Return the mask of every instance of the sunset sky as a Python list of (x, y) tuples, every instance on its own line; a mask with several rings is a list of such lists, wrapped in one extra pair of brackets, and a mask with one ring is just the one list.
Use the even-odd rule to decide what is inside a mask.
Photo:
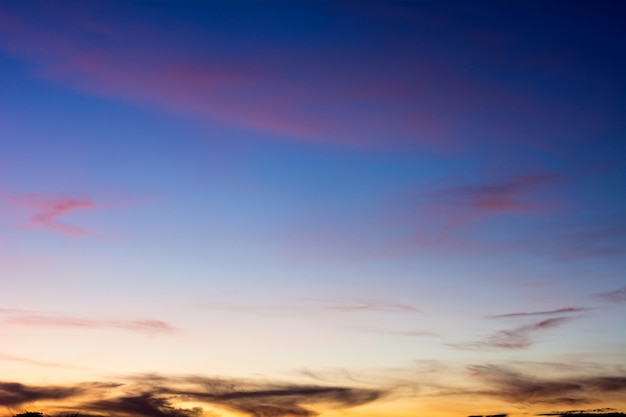
[(0, 417), (27, 411), (125, 417), (432, 417), (622, 414), (626, 407), (626, 1), (404, 1), (0, 0)]

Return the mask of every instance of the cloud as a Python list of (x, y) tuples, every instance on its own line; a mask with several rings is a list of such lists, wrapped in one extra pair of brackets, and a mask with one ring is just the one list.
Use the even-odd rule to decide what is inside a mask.
[(553, 310), (534, 312), (528, 312), (512, 313), (493, 315), (487, 316), (487, 318), (501, 318), (524, 317), (536, 316), (549, 315), (558, 315), (562, 314), (573, 313), (586, 312), (591, 310), (590, 308), (582, 307), (568, 307), (565, 308)]
[(557, 378), (543, 378), (533, 375), (524, 374), (511, 367), (492, 365), (475, 365), (469, 367), (470, 373), (473, 377), (486, 385), (486, 389), (475, 392), (475, 394), (490, 396), (512, 403), (523, 404), (567, 404), (571, 405), (588, 404), (610, 400), (612, 398), (622, 398), (626, 390), (626, 377), (621, 370), (613, 375), (597, 375), (573, 376)]
[[(545, 231), (532, 228), (532, 223), (547, 211), (559, 210), (561, 206), (555, 200), (553, 191), (564, 180), (560, 174), (548, 172), (528, 172), (523, 175), (500, 175), (505, 179), (477, 180), (466, 181), (466, 177), (440, 178), (429, 185), (397, 192), (382, 198), (383, 202), (360, 208), (346, 216), (327, 211), (322, 217), (318, 212), (298, 223), (298, 232), (292, 234), (288, 254), (300, 258), (320, 255), (324, 256), (358, 260), (376, 258), (402, 258), (444, 249), (447, 257), (453, 252), (486, 254), (491, 257), (506, 251), (517, 250), (535, 251), (538, 244), (524, 244), (524, 235)], [(508, 216), (514, 216), (527, 227), (503, 225), (495, 232), (486, 234), (492, 220), (498, 220)], [(520, 236), (508, 236), (513, 232)], [(489, 242), (493, 238), (500, 240)]]
[(622, 417), (626, 416), (626, 414), (621, 412), (590, 412), (592, 413), (586, 412), (565, 412), (561, 413), (538, 414), (544, 416), (555, 416), (566, 417), (570, 416), (585, 417)]
[(47, 326), (58, 327), (81, 328), (105, 328), (118, 329), (150, 334), (159, 333), (169, 333), (176, 329), (168, 323), (158, 320), (97, 320), (68, 316), (58, 315), (46, 313), (46, 314), (34, 312), (25, 312), (18, 310), (4, 309), (1, 313), (9, 316), (3, 320), (7, 323), (16, 325), (33, 326)]
[[(358, 147), (419, 145), (441, 149), (441, 143), (458, 147), (471, 142), (462, 140), (478, 125), (501, 141), (512, 138), (546, 148), (553, 137), (589, 137), (612, 114), (607, 107), (610, 101), (583, 94), (578, 101), (545, 92), (544, 81), (524, 84), (524, 89), (510, 84), (510, 77), (484, 77), (466, 68), (482, 68), (481, 73), (526, 74), (529, 68), (521, 64), (526, 59), (517, 58), (502, 71), (503, 60), (485, 56), (485, 45), (469, 38), (466, 31), (474, 32), (466, 20), (458, 21), (448, 11), (438, 10), (432, 21), (456, 22), (451, 25), (417, 25), (408, 31), (374, 13), (365, 17), (339, 11), (325, 4), (299, 5), (314, 19), (342, 19), (343, 25), (327, 24), (318, 37), (288, 30), (299, 16), (273, 13), (273, 7), (240, 12), (234, 20), (228, 7), (207, 2), (193, 2), (192, 10), (214, 24), (199, 25), (174, 9), (158, 5), (145, 20), (146, 6), (140, 2), (117, 8), (114, 19), (107, 2), (78, 3), (63, 1), (63, 7), (53, 8), (39, 2), (28, 8), (13, 4), (2, 7), (0, 31), (8, 41), (0, 47), (32, 65), (37, 76), (87, 94), (102, 96), (200, 119), (282, 135), (290, 140)], [(603, 73), (595, 77), (586, 76), (587, 90), (612, 97), (621, 79)], [(511, 39), (522, 34), (501, 34), (502, 27), (484, 28), (490, 39)], [(581, 57), (569, 67), (588, 76), (588, 59)], [(276, 42), (275, 31), (268, 31), (255, 21), (270, 22), (289, 42)], [(513, 42), (510, 56), (523, 57), (530, 51)], [(562, 74), (542, 74), (559, 86), (564, 82)], [(407, 14), (424, 16), (424, 6), (410, 6)], [(220, 15), (233, 20), (229, 30), (221, 30)], [(366, 23), (369, 36), (344, 36), (346, 31), (360, 33)], [(460, 55), (456, 47), (461, 40), (470, 48)], [(567, 42), (554, 50), (559, 54), (572, 46)], [(258, 19), (249, 19), (246, 14), (257, 12)]]
[(626, 287), (625, 287), (612, 291), (604, 293), (596, 294), (595, 298), (614, 303), (626, 303)]
[(295, 416), (310, 417), (319, 414), (309, 407), (317, 405), (332, 406), (343, 408), (352, 407), (375, 401), (384, 395), (384, 391), (378, 390), (346, 387), (302, 385), (247, 381), (243, 380), (199, 377), (168, 378), (159, 376), (148, 375), (133, 378), (141, 386), (148, 387), (140, 395), (129, 397), (119, 397), (113, 400), (92, 402), (84, 404), (87, 409), (95, 412), (112, 411), (126, 413), (141, 413), (146, 416), (159, 417), (179, 415), (163, 412), (171, 407), (171, 399), (175, 398), (218, 406), (254, 417), (290, 417)]
[(95, 203), (90, 200), (80, 200), (66, 197), (62, 198), (47, 200), (28, 198), (24, 198), (20, 199), (20, 203), (38, 212), (30, 217), (23, 227), (33, 229), (38, 229), (58, 232), (69, 235), (83, 235), (90, 232), (86, 229), (81, 227), (69, 225), (59, 221), (59, 219), (76, 211), (93, 209), (97, 207)]
[(156, 396), (150, 393), (145, 393), (135, 396), (124, 396), (112, 399), (100, 400), (83, 404), (84, 409), (91, 412), (102, 413), (109, 413), (138, 416), (153, 417), (194, 417), (202, 415), (201, 410), (197, 409), (184, 409), (173, 407), (167, 399)]
[[(119, 21), (103, 19), (97, 6), (77, 8), (71, 3), (59, 10), (41, 7), (25, 11), (17, 7), (6, 7), (2, 14), (3, 20), (0, 29), (14, 41), (1, 47), (34, 65), (37, 76), (92, 95), (108, 97), (142, 106), (213, 122), (282, 135), (298, 141), (341, 144), (359, 147), (370, 146), (374, 136), (388, 138), (390, 133), (416, 138), (411, 125), (403, 121), (403, 117), (375, 106), (354, 106), (346, 85), (368, 85), (377, 78), (373, 73), (359, 76), (338, 66), (331, 71), (326, 63), (320, 69), (312, 58), (300, 56), (301, 51), (288, 48), (269, 54), (275, 47), (274, 43), (256, 49), (265, 51), (263, 55), (251, 54), (242, 58), (213, 45), (214, 34), (201, 27), (191, 34), (188, 27), (172, 29), (178, 36), (166, 35), (157, 22), (144, 20), (142, 24), (132, 28)], [(203, 53), (188, 47), (201, 42), (208, 50)], [(296, 72), (308, 77), (306, 84), (288, 74)], [(141, 7), (137, 6), (131, 13), (141, 13)], [(309, 62), (302, 66), (302, 58)], [(163, 48), (164, 43), (174, 48)]]
[(337, 387), (299, 386), (274, 386), (265, 388), (213, 394), (213, 393), (200, 396), (197, 398), (205, 398), (210, 401), (256, 417), (285, 416), (289, 415), (306, 416), (313, 416), (317, 413), (307, 408), (304, 404), (334, 404), (343, 407), (352, 407), (368, 403), (376, 400), (381, 396), (381, 392), (373, 390)]
[(551, 208), (549, 204), (531, 199), (532, 193), (548, 186), (553, 186), (562, 180), (557, 174), (548, 172), (540, 172), (514, 177), (505, 181), (499, 181), (477, 185), (466, 185), (442, 189), (434, 192), (432, 196), (436, 204), (452, 206), (459, 208), (464, 212), (471, 211), (467, 216), (474, 218), (486, 217), (498, 214), (515, 213), (526, 213)]
[[(410, 197), (412, 207), (411, 211), (389, 212), (388, 216), (399, 220), (414, 230), (411, 242), (413, 248), (420, 248), (444, 246), (470, 252), (485, 251), (489, 254), (516, 246), (514, 239), (507, 239), (506, 244), (500, 243), (496, 245), (483, 242), (478, 237), (478, 233), (490, 220), (508, 216), (525, 217), (532, 221), (531, 215), (557, 210), (561, 205), (555, 201), (554, 193), (548, 193), (565, 180), (561, 175), (551, 172), (529, 172), (521, 175), (501, 175), (505, 178), (467, 181), (461, 185), (446, 186), (441, 183), (457, 182), (459, 178), (443, 178), (430, 186), (430, 191), (419, 190), (415, 197)], [(403, 201), (403, 207), (408, 207), (407, 203)]]
[(0, 404), (9, 407), (14, 407), (35, 401), (48, 400), (63, 400), (71, 398), (84, 393), (84, 389), (78, 386), (62, 387), (64, 386), (48, 386), (44, 387), (38, 386), (28, 386), (23, 384), (12, 382), (0, 382)]
[(543, 416), (552, 416), (565, 417), (570, 416), (589, 417), (594, 416), (615, 417), (619, 417), (626, 416), (625, 414), (616, 410), (612, 408), (601, 408), (597, 409), (577, 410), (570, 410), (558, 412), (545, 413), (536, 415)]
[(470, 417), (506, 417), (509, 415), (507, 414), (494, 414), (492, 415), (477, 415), (467, 416)]
[[(156, 374), (142, 374), (116, 377), (109, 382), (92, 382), (61, 386), (33, 386), (9, 382), (0, 383), (0, 403), (14, 407), (23, 407), (35, 402), (47, 410), (61, 412), (80, 412), (86, 415), (134, 417), (179, 417), (220, 416), (220, 410), (250, 417), (312, 417), (322, 414), (327, 410), (347, 409), (394, 397), (407, 395), (445, 398), (451, 395), (478, 398), (490, 398), (516, 405), (539, 407), (589, 404), (618, 405), (626, 392), (626, 376), (621, 369), (609, 371), (601, 367), (565, 366), (574, 374), (557, 376), (552, 372), (533, 372), (539, 370), (546, 371), (545, 364), (522, 364), (504, 366), (491, 364), (468, 366), (471, 381), (467, 388), (458, 388), (458, 380), (450, 390), (440, 383), (430, 384), (424, 380), (426, 390), (415, 390), (416, 385), (405, 379), (389, 379), (390, 374), (378, 375), (375, 381), (358, 378), (342, 373), (342, 382), (331, 382), (312, 373), (305, 373), (319, 381), (321, 385), (278, 381), (192, 375), (172, 376)], [(562, 412), (548, 412), (544, 415), (565, 415), (615, 411), (611, 409), (603, 409)], [(431, 369), (428, 374), (430, 378), (450, 370)], [(482, 417), (500, 417), (508, 414), (492, 414), (473, 413)], [(194, 408), (183, 408), (184, 404), (194, 404)], [(363, 388), (372, 385), (373, 381), (379, 388)]]
[(435, 332), (426, 330), (403, 331), (397, 330), (382, 329), (370, 328), (356, 328), (357, 331), (376, 334), (396, 336), (413, 337), (441, 338), (441, 335)]
[(347, 313), (371, 312), (406, 313), (413, 314), (422, 312), (417, 308), (407, 304), (398, 303), (382, 300), (371, 299), (351, 300), (340, 300), (309, 298), (300, 298), (297, 303), (291, 304), (259, 305), (238, 305), (208, 302), (203, 304), (207, 308), (235, 311), (262, 313), (274, 313), (279, 314), (286, 313), (290, 314), (320, 311)]
[(625, 254), (626, 234), (626, 225), (622, 225), (620, 220), (611, 225), (598, 225), (567, 233), (557, 237), (551, 242), (547, 240), (547, 249), (551, 251), (558, 257), (564, 260), (598, 257), (604, 257), (619, 256)]
[[(194, 376), (169, 377), (151, 374), (132, 376), (113, 383), (91, 383), (62, 387), (32, 387), (15, 383), (0, 383), (0, 402), (6, 405), (19, 406), (34, 401), (47, 401), (50, 409), (64, 410), (73, 409), (99, 415), (111, 415), (151, 417), (194, 417), (209, 414), (211, 410), (222, 409), (233, 411), (252, 417), (310, 417), (318, 415), (316, 407), (349, 408), (376, 401), (385, 395), (385, 390), (380, 390), (342, 386), (307, 385), (262, 381)], [(190, 402), (203, 405), (190, 409), (180, 408), (177, 403)], [(62, 403), (49, 400), (69, 400)]]
[(448, 344), (451, 346), (463, 349), (493, 349), (516, 350), (526, 349), (532, 346), (535, 342), (533, 336), (536, 332), (556, 328), (570, 321), (572, 317), (556, 317), (506, 330), (502, 330), (495, 333), (490, 336), (485, 340), (466, 344)]
[(335, 300), (319, 299), (310, 299), (310, 300), (320, 304), (321, 308), (344, 312), (369, 311), (395, 312), (414, 313), (420, 313), (421, 311), (415, 307), (410, 305), (385, 301), (383, 300), (370, 299), (356, 300), (352, 302), (343, 302)]

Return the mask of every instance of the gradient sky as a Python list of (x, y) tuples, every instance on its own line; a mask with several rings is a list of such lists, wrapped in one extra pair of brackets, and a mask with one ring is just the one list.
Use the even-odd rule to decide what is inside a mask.
[(436, 417), (618, 414), (626, 411), (626, 42), (626, 3), (619, 1), (437, 1), (399, 2), (91, 0), (0, 0), (0, 416), (27, 411), (129, 417)]

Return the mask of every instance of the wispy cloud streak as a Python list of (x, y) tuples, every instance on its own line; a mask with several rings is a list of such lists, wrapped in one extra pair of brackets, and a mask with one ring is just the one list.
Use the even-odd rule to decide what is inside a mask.
[(65, 400), (76, 396), (85, 392), (84, 388), (77, 386), (63, 387), (65, 386), (30, 386), (13, 382), (0, 382), (0, 404), (9, 407), (14, 407), (31, 402), (45, 400)]
[(157, 320), (97, 320), (53, 314), (48, 314), (33, 312), (25, 312), (18, 310), (4, 309), (1, 313), (7, 316), (3, 321), (8, 324), (27, 326), (41, 326), (95, 329), (118, 329), (142, 333), (154, 334), (159, 333), (169, 333), (175, 330), (173, 326), (163, 321)]
[[(479, 236), (483, 228), (488, 227), (490, 221), (509, 216), (532, 220), (532, 216), (547, 213), (561, 209), (562, 205), (550, 191), (554, 191), (564, 180), (562, 175), (552, 172), (530, 172), (520, 175), (502, 175), (502, 179), (488, 179), (467, 181), (463, 176), (464, 184), (444, 186), (445, 183), (458, 182), (461, 178), (443, 178), (429, 186), (430, 190), (418, 190), (410, 199), (413, 209), (409, 213), (404, 208), (400, 213), (392, 211), (387, 215), (415, 229), (411, 240), (413, 247), (435, 247), (442, 246), (464, 250), (492, 252), (503, 249), (502, 245), (496, 247), (481, 240)], [(505, 247), (517, 246), (509, 240)]]
[(605, 257), (620, 256), (624, 254), (626, 250), (626, 225), (621, 221), (617, 221), (610, 225), (598, 225), (591, 227), (587, 227), (580, 230), (568, 233), (558, 237), (553, 242), (547, 241), (548, 246), (546, 249), (550, 250), (558, 257), (565, 260), (578, 259), (597, 257)]
[(552, 310), (533, 312), (528, 312), (512, 313), (493, 315), (487, 316), (487, 318), (501, 318), (524, 317), (540, 316), (549, 315), (557, 315), (571, 313), (579, 313), (586, 312), (591, 310), (590, 308), (582, 307), (568, 307), (566, 308)]
[(185, 409), (178, 406), (179, 402), (192, 402), (212, 408), (228, 410), (252, 417), (312, 417), (318, 415), (317, 407), (349, 408), (377, 401), (387, 393), (383, 390), (341, 386), (303, 385), (274, 382), (192, 376), (184, 377), (167, 377), (156, 375), (141, 375), (125, 379), (121, 382), (80, 384), (60, 387), (37, 387), (14, 383), (0, 383), (0, 399), (6, 405), (19, 406), (35, 401), (47, 401), (53, 409), (68, 411), (72, 409), (90, 414), (153, 417), (195, 417), (204, 413), (202, 408)]
[(88, 229), (63, 223), (59, 219), (78, 211), (89, 210), (97, 207), (93, 201), (89, 200), (83, 200), (67, 198), (51, 199), (47, 200), (43, 199), (25, 198), (20, 199), (20, 203), (38, 212), (30, 217), (23, 227), (33, 229), (39, 229), (63, 233), (69, 235), (83, 235), (89, 233)]
[(418, 338), (422, 337), (429, 338), (441, 338), (442, 336), (438, 333), (432, 331), (426, 330), (412, 330), (404, 331), (398, 330), (382, 329), (370, 328), (365, 327), (355, 329), (360, 332), (385, 335), (407, 337), (413, 337)]
[(556, 412), (537, 414), (539, 416), (549, 416), (566, 417), (570, 416), (587, 417), (597, 416), (604, 417), (619, 417), (626, 416), (626, 414), (618, 411), (612, 408), (596, 408), (598, 409), (575, 410), (571, 410)]
[(576, 405), (597, 403), (598, 401), (619, 398), (626, 392), (626, 377), (622, 372), (612, 375), (599, 375), (577, 376), (557, 378), (544, 378), (528, 375), (513, 368), (495, 365), (477, 365), (468, 367), (473, 377), (487, 385), (487, 389), (474, 392), (477, 394), (495, 397), (511, 403), (522, 404), (563, 404)]
[(556, 317), (529, 324), (524, 325), (511, 329), (498, 331), (490, 336), (485, 340), (464, 344), (448, 344), (451, 346), (462, 349), (490, 349), (519, 350), (526, 349), (532, 346), (536, 342), (533, 338), (534, 334), (538, 332), (559, 327), (573, 319), (570, 317)]
[[(119, 9), (120, 20), (107, 18), (96, 2), (78, 8), (74, 2), (63, 2), (64, 7), (5, 7), (0, 28), (7, 39), (2, 48), (33, 64), (36, 75), (80, 91), (270, 133), (282, 134), (294, 140), (362, 147), (416, 144), (437, 148), (462, 145), (456, 136), (463, 136), (463, 128), (479, 123), (488, 131), (497, 131), (498, 139), (523, 137), (524, 142), (565, 130), (573, 136), (593, 132), (606, 117), (600, 109), (583, 112), (581, 103), (554, 97), (547, 104), (542, 83), (524, 89), (512, 88), (508, 77), (479, 77), (460, 69), (468, 66), (489, 67), (494, 63), (483, 57), (484, 45), (472, 42), (465, 44), (473, 53), (458, 55), (455, 41), (437, 42), (437, 49), (448, 53), (433, 53), (431, 42), (444, 33), (467, 42), (467, 21), (456, 21), (457, 27), (442, 27), (426, 37), (417, 31), (408, 43), (404, 31), (393, 31), (394, 25), (377, 15), (367, 15), (371, 30), (390, 40), (381, 44), (348, 37), (336, 46), (326, 44), (323, 37), (315, 40), (312, 48), (304, 50), (263, 36), (262, 30), (254, 31), (255, 37), (233, 36), (227, 31), (218, 38), (215, 32), (189, 23), (184, 27), (160, 20), (158, 13), (151, 13), (152, 19), (135, 19), (147, 10), (144, 5)], [(348, 28), (361, 29), (364, 18), (342, 13)], [(198, 2), (198, 13), (218, 14), (222, 8), (211, 9), (212, 2)], [(318, 5), (307, 10), (314, 14), (324, 11), (331, 18), (339, 12)], [(610, 95), (609, 83), (588, 83), (593, 84), (589, 91), (600, 90)], [(513, 74), (523, 71), (519, 59), (508, 64)], [(507, 202), (493, 201), (486, 204), (502, 208)], [(328, 29), (340, 40), (344, 30)], [(563, 76), (549, 77), (556, 83), (563, 83)], [(287, 26), (281, 19), (274, 20), (276, 27)], [(188, 45), (203, 44), (203, 52)], [(422, 14), (419, 9), (411, 7), (411, 14)], [(263, 54), (251, 53), (251, 44)], [(450, 22), (450, 16), (442, 15), (437, 18)], [(390, 29), (379, 32), (381, 23)], [(523, 55), (529, 52), (523, 48), (517, 51)], [(503, 70), (499, 60), (495, 69)], [(242, 57), (237, 50), (248, 51)], [(507, 116), (493, 118), (493, 113)], [(133, 27), (123, 23), (135, 21)]]
[(597, 294), (594, 296), (599, 299), (613, 303), (626, 303), (626, 287), (624, 287), (613, 291)]
[(509, 181), (495, 182), (490, 184), (478, 185), (469, 185), (450, 188), (439, 191), (437, 194), (444, 199), (453, 202), (461, 202), (470, 207), (488, 212), (523, 212), (539, 209), (541, 205), (523, 200), (523, 198), (528, 192), (541, 186), (554, 183), (560, 178), (552, 173), (535, 173), (510, 179)]
[(440, 189), (431, 193), (430, 200), (427, 204), (427, 210), (437, 218), (443, 217), (444, 228), (459, 227), (497, 215), (510, 214), (524, 214), (552, 209), (554, 205), (547, 203), (544, 196), (537, 196), (536, 194), (547, 187), (553, 187), (562, 180), (556, 173), (540, 172), (515, 177), (502, 181), (487, 182), (477, 185), (465, 185)]
[(418, 308), (411, 305), (391, 302), (383, 300), (369, 299), (353, 300), (341, 300), (306, 298), (301, 298), (297, 303), (289, 304), (271, 304), (265, 305), (239, 304), (231, 304), (212, 302), (202, 303), (206, 308), (233, 311), (265, 313), (271, 314), (321, 312), (356, 313), (364, 312), (405, 313), (411, 314), (422, 313)]

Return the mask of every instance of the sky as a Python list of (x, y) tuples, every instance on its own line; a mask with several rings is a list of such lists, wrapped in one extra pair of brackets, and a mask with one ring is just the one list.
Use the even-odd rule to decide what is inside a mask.
[(622, 416), (626, 410), (626, 85), (626, 3), (618, 1), (404, 1), (0, 0), (0, 417), (36, 410), (52, 416), (76, 413), (89, 417), (313, 417)]

